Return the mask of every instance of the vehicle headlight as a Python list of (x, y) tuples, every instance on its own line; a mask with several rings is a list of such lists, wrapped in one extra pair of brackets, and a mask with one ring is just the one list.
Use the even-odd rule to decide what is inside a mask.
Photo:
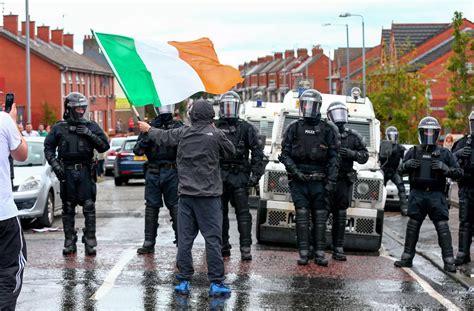
[(40, 188), (41, 186), (41, 180), (40, 176), (30, 176), (19, 186), (18, 191), (19, 192), (35, 190)]
[(279, 177), (278, 181), (278, 185), (282, 188), (283, 188), (283, 189), (288, 187), (289, 186), (288, 181), (288, 180), (287, 176), (283, 176)]
[(368, 184), (366, 183), (359, 183), (357, 186), (357, 192), (361, 195), (366, 195), (368, 193), (370, 189)]

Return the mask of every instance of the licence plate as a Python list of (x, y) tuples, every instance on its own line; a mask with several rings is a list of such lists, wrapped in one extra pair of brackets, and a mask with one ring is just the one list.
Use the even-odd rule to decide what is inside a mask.
[(147, 160), (146, 156), (139, 156), (135, 155), (134, 157), (134, 161), (145, 161)]

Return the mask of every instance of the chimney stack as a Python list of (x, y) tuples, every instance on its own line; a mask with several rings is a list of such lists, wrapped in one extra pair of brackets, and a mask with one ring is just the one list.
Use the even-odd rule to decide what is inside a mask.
[(265, 62), (265, 57), (259, 57), (257, 60), (257, 64), (260, 64)]
[(251, 61), (250, 62), (250, 67), (252, 67), (256, 65), (257, 65), (257, 61), (253, 60)]
[(265, 60), (266, 62), (270, 62), (274, 60), (272, 55), (267, 55), (265, 58)]
[(10, 15), (4, 15), (3, 18), (3, 28), (11, 33), (15, 35), (18, 35), (18, 15), (14, 15), (10, 13)]
[(285, 59), (292, 57), (294, 57), (294, 50), (286, 50), (285, 53)]
[(63, 29), (54, 29), (56, 30), (51, 30), (51, 41), (56, 44), (60, 46), (63, 46), (64, 44), (63, 33)]
[(50, 27), (48, 26), (44, 26), (38, 26), (37, 29), (37, 37), (46, 43), (49, 43), (50, 41)]
[(85, 35), (83, 41), (83, 54), (89, 54), (90, 50), (91, 51), (95, 52), (93, 54), (99, 53), (99, 47), (96, 41), (93, 37), (89, 35)]
[(297, 49), (297, 56), (300, 57), (306, 57), (308, 56), (308, 52), (306, 48), (301, 48)]
[(281, 52), (278, 52), (274, 53), (274, 59), (276, 59), (281, 60), (283, 57), (283, 53)]
[[(34, 40), (36, 39), (35, 30), (35, 21), (30, 21), (29, 30), (29, 35), (32, 40)], [(22, 36), (26, 36), (26, 21), (22, 21), (21, 24), (21, 34)]]
[(323, 49), (319, 46), (314, 46), (312, 49), (312, 54), (313, 58), (315, 56), (323, 53)]
[(63, 37), (64, 45), (72, 49), (74, 48), (74, 41), (73, 36), (75, 35), (67, 33), (69, 34), (64, 34)]

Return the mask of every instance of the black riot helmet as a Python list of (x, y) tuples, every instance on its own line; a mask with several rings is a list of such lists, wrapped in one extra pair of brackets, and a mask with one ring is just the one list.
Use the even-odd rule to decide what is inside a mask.
[[(85, 112), (87, 108), (88, 104), (87, 98), (82, 94), (78, 92), (70, 92), (66, 97), (64, 103), (64, 113), (63, 117), (65, 120), (69, 119), (73, 121), (83, 121)], [(76, 109), (77, 107), (83, 108), (84, 112), (77, 112)]]
[(425, 145), (435, 145), (439, 137), (441, 128), (438, 121), (433, 117), (424, 117), (420, 122), (418, 126), (419, 138), (419, 140), (420, 144)]
[(348, 109), (344, 103), (336, 101), (337, 102), (332, 102), (328, 107), (327, 111), (327, 115), (328, 119), (334, 123), (339, 127), (340, 127), (347, 123), (348, 121)]
[(474, 111), (472, 111), (469, 116), (469, 122), (470, 134), (473, 135), (474, 135)]
[(303, 92), (299, 98), (300, 110), (301, 114), (303, 118), (315, 119), (320, 117), (320, 111), (322, 104), (322, 98), (321, 94), (317, 91), (313, 89), (308, 89)]
[(397, 144), (398, 142), (399, 134), (398, 129), (394, 126), (391, 126), (387, 127), (385, 132), (386, 138), (387, 140), (393, 142), (391, 143)]
[(233, 91), (228, 91), (221, 96), (219, 100), (219, 114), (220, 118), (231, 119), (235, 119), (239, 118), (239, 113), (241, 102), (240, 96), (235, 92)]

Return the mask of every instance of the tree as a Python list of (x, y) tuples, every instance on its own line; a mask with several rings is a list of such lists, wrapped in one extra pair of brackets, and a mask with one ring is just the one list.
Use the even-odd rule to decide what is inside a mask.
[(46, 101), (42, 103), (42, 108), (43, 116), (42, 123), (45, 125), (52, 125), (57, 122), (56, 112)]
[(384, 131), (385, 127), (393, 125), (399, 130), (400, 136), (400, 141), (407, 143), (416, 143), (417, 139), (417, 128), (420, 117), (426, 115), (429, 111), (429, 104), (425, 96), (427, 88), (424, 77), (415, 71), (409, 65), (396, 62), (391, 62), (390, 64), (380, 65), (369, 75), (368, 84), (369, 95), (374, 106), (376, 116), (381, 122), (381, 130)]
[(449, 58), (447, 68), (451, 75), (449, 80), (450, 84), (450, 96), (448, 100), (448, 104), (444, 107), (447, 114), (446, 125), (455, 131), (460, 132), (468, 132), (468, 117), (474, 105), (474, 75), (471, 68), (469, 72), (468, 64), (473, 64), (474, 60), (474, 40), (470, 32), (462, 32), (461, 27), (463, 24), (463, 13), (455, 11), (453, 19), (453, 23), (454, 33), (453, 31), (454, 41), (452, 47), (454, 54)]

